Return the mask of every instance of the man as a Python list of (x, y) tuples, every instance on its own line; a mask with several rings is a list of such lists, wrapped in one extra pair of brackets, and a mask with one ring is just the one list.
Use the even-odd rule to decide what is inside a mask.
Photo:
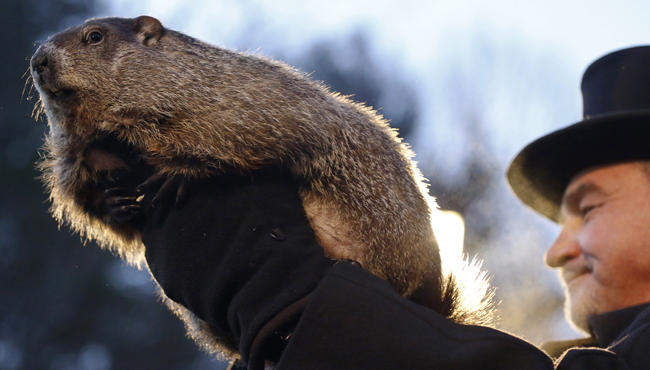
[[(456, 324), (434, 311), (400, 296), (384, 281), (352, 262), (328, 260), (315, 240), (300, 201), (297, 183), (281, 173), (263, 170), (242, 178), (224, 178), (195, 183), (182, 207), (149, 209), (152, 219), (163, 221), (146, 223), (142, 231), (149, 269), (169, 298), (190, 310), (242, 357), (240, 365), (252, 370), (275, 364), (277, 369), (545, 369), (554, 369), (553, 360), (530, 343), (492, 328)], [(555, 364), (555, 368), (571, 370), (646, 369), (650, 360), (650, 309), (637, 305), (647, 302), (648, 248), (643, 248), (646, 230), (645, 219), (650, 217), (650, 179), (646, 182), (644, 165), (629, 162), (648, 158), (644, 120), (650, 117), (650, 67), (650, 47), (620, 51), (600, 59), (589, 68), (584, 77), (585, 121), (540, 139), (523, 150), (509, 169), (509, 180), (517, 196), (537, 211), (564, 225), (563, 231), (547, 255), (549, 265), (561, 268), (567, 282), (572, 316), (577, 325), (592, 331), (601, 348), (572, 348)]]
[(528, 145), (514, 160), (508, 171), (508, 180), (513, 190), (522, 201), (541, 214), (560, 224), (563, 230), (546, 254), (546, 262), (550, 267), (558, 268), (566, 289), (566, 313), (577, 327), (593, 336), (592, 341), (558, 343), (547, 348), (554, 354), (573, 344), (588, 344), (606, 347), (612, 345), (635, 318), (649, 308), (650, 296), (650, 163), (649, 129), (650, 122), (650, 47), (639, 47), (617, 51), (603, 57), (588, 68), (583, 77), (584, 121), (545, 136)]

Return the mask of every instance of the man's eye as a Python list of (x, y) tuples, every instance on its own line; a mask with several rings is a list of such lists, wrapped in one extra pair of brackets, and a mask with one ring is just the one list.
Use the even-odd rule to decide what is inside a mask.
[(594, 206), (588, 206), (581, 208), (581, 213), (582, 217), (583, 217), (587, 216), (590, 212), (596, 208), (595, 204)]

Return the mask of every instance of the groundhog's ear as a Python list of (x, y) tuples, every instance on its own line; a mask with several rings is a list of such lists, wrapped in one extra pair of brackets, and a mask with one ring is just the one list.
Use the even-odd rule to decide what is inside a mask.
[(141, 16), (135, 19), (135, 24), (134, 31), (137, 35), (139, 41), (148, 46), (156, 44), (160, 38), (164, 35), (165, 29), (159, 20), (155, 18), (147, 16)]

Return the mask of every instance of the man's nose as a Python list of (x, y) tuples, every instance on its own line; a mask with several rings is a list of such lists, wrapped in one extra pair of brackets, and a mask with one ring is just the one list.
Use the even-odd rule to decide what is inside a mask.
[(578, 234), (581, 221), (580, 219), (571, 219), (565, 223), (559, 235), (547, 251), (545, 257), (545, 261), (548, 266), (554, 268), (561, 267), (570, 260), (578, 257), (582, 252), (578, 239)]

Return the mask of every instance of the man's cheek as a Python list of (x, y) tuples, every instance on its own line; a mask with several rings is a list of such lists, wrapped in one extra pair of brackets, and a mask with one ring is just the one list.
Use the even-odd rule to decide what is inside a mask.
[(582, 230), (577, 237), (577, 241), (581, 248), (582, 252), (590, 256), (594, 256), (598, 254), (602, 248), (601, 249), (601, 245), (608, 242), (607, 239), (607, 235), (603, 235), (602, 228), (598, 228), (599, 222), (590, 222), (585, 225)]

